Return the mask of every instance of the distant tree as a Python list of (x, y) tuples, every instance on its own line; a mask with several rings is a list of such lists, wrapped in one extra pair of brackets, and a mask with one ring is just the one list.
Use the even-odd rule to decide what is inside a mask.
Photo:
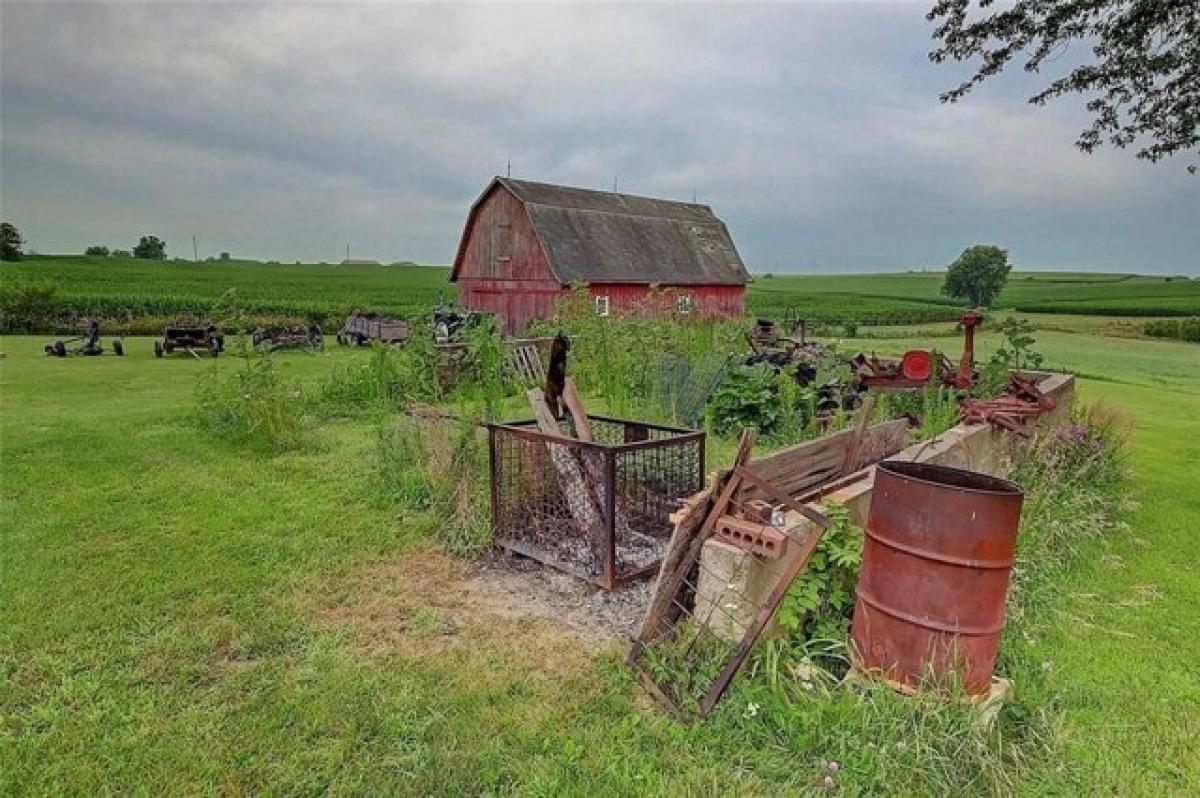
[(115, 249), (111, 251), (111, 256), (115, 258), (131, 258), (132, 254), (129, 250), (119, 249)]
[[(1085, 94), (1093, 122), (1080, 133), (1075, 146), (1090, 154), (1106, 139), (1119, 149), (1142, 140), (1136, 157), (1154, 162), (1179, 152), (1200, 155), (1200, 19), (1196, 0), (1023, 0), (994, 4), (994, 0), (936, 0), (926, 19), (938, 23), (932, 36), (940, 45), (928, 55), (933, 62), (980, 60), (973, 76), (940, 96), (943, 102), (956, 102), (983, 81), (1001, 73), (1013, 58), (1024, 60), (1023, 70), (1033, 73), (1052, 63), (1077, 41), (1084, 57), (1068, 72), (1028, 99), (1039, 106), (1067, 94)], [(980, 12), (969, 19), (973, 7)], [(1186, 167), (1195, 174), (1197, 164)]]
[(230, 260), (231, 256), (229, 252), (220, 252), (220, 260), (225, 261)]
[(0, 226), (0, 260), (9, 261), (19, 261), (23, 258), (22, 247), (24, 242), (16, 226), (8, 222), (2, 222)]
[(967, 300), (971, 307), (988, 307), (1005, 286), (1011, 267), (1006, 250), (993, 245), (976, 245), (966, 248), (958, 259), (949, 266), (941, 293), (951, 297)]
[(155, 236), (141, 236), (139, 242), (133, 249), (133, 257), (143, 259), (164, 260), (166, 257), (166, 243)]
[(108, 247), (101, 245), (93, 245), (88, 247), (87, 247), (84, 254), (88, 256), (108, 257), (110, 255), (110, 251)]

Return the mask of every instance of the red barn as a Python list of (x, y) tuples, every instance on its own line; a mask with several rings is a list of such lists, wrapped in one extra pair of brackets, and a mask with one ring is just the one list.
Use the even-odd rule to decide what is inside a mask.
[(670, 292), (678, 312), (718, 316), (742, 315), (748, 274), (724, 223), (703, 205), (496, 177), (471, 207), (449, 279), (459, 283), (459, 302), (467, 308), (497, 314), (509, 334), (520, 332), (532, 319), (552, 316), (557, 298), (569, 293), (572, 282), (586, 282), (599, 314), (636, 309), (656, 288)]

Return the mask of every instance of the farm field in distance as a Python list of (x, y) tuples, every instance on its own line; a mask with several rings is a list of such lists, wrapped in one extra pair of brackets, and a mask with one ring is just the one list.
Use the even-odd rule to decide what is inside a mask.
[[(228, 288), (235, 288), (244, 310), (261, 313), (339, 315), (354, 309), (399, 314), (421, 313), (441, 298), (452, 301), (456, 291), (443, 266), (351, 266), (308, 264), (269, 264), (252, 261), (153, 261), (75, 256), (34, 256), (0, 269), (0, 283), (27, 280), (47, 281), (56, 285), (58, 301), (79, 316), (159, 316), (211, 310)], [(780, 316), (793, 307), (813, 321), (847, 321), (905, 323), (955, 320), (960, 313), (957, 303), (940, 294), (942, 275), (936, 271), (865, 275), (779, 275), (756, 278), (747, 292), (747, 313)], [(1073, 315), (1132, 316), (1200, 315), (1200, 281), (1189, 278), (1054, 272), (1014, 272), (996, 305), (997, 309)]]
[[(382, 420), (372, 415), (323, 419), (306, 447), (272, 456), (250, 453), (200, 431), (192, 417), (198, 383), (213, 370), (232, 375), (239, 359), (154, 358), (150, 337), (126, 338), (126, 356), (59, 360), (41, 355), (49, 335), (0, 336), (0, 669), (0, 793), (243, 793), (272, 791), (409, 794), (804, 794), (827, 759), (838, 760), (846, 794), (927, 792), (954, 775), (925, 772), (904, 750), (883, 761), (864, 748), (876, 730), (857, 728), (850, 698), (755, 736), (753, 678), (743, 679), (709, 722), (680, 726), (646, 698), (621, 663), (623, 645), (583, 645), (552, 619), (473, 615), (461, 582), (469, 566), (440, 552), (426, 527), (382, 494), (372, 475)], [(1200, 511), (1193, 466), (1200, 460), (1200, 345), (1147, 339), (1139, 332), (1143, 316), (1200, 313), (1200, 283), (1117, 275), (1015, 275), (1000, 306), (1054, 308), (1054, 313), (1025, 312), (1049, 366), (1076, 372), (1082, 402), (1105, 401), (1132, 419), (1130, 458), (1135, 480), (1126, 533), (1092, 543), (1069, 569), (1036, 639), (1022, 641), (1040, 664), (1038, 679), (1017, 677), (1023, 707), (1042, 706), (1059, 717), (1044, 744), (1054, 755), (1021, 764), (1007, 793), (1184, 795), (1200, 793), (1200, 666), (1193, 650), (1200, 635), (1200, 575), (1192, 564)], [(144, 300), (148, 313), (216, 301), (227, 287), (262, 307), (426, 311), (448, 287), (442, 268), (101, 261), (54, 257), (3, 265), (0, 280), (51, 279), (69, 302)], [(940, 274), (760, 278), (750, 289), (748, 314), (780, 315), (792, 305), (811, 317), (865, 322), (840, 348), (894, 354), (910, 347), (935, 346), (956, 357), (960, 343), (951, 323), (961, 312), (938, 295)], [(344, 368), (368, 364), (371, 351), (332, 345), (323, 353), (282, 352), (273, 359), (284, 379), (308, 391)], [(979, 331), (979, 359), (995, 351), (1000, 310)], [(989, 793), (986, 779), (966, 793)]]

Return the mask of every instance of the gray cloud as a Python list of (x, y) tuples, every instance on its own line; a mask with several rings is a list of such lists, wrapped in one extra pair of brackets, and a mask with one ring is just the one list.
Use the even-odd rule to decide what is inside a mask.
[(156, 232), (177, 246), (196, 233), (203, 249), (285, 260), (336, 260), (349, 240), (357, 256), (448, 262), (470, 200), (511, 159), (516, 176), (582, 185), (685, 198), (695, 193), (724, 217), (753, 269), (834, 271), (940, 265), (976, 240), (1004, 243), (1023, 266), (1200, 272), (1200, 184), (1177, 163), (1147, 165), (1112, 150), (1085, 157), (1070, 146), (1084, 119), (1077, 107), (1030, 108), (1023, 101), (1034, 85), (1028, 76), (1009, 75), (960, 106), (942, 107), (935, 98), (962, 73), (926, 63), (929, 33), (920, 4), (610, 6), (5, 3), (0, 11), (0, 197), (4, 212), (41, 251), (77, 251), (92, 242), (126, 245), (143, 232)]

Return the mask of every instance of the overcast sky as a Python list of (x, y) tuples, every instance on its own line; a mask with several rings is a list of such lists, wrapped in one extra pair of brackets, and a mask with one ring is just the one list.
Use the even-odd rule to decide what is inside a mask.
[(705, 5), (518, 6), (506, 5), (5, 3), (0, 8), (0, 197), (3, 212), (41, 252), (78, 252), (93, 242), (128, 248), (144, 232), (165, 237), (171, 255), (191, 256), (191, 235), (197, 235), (202, 257), (222, 251), (263, 259), (340, 261), (349, 242), (353, 257), (448, 263), (468, 207), (493, 174), (518, 177), (634, 193), (702, 201), (724, 218), (752, 271), (862, 271), (944, 266), (966, 245), (982, 241), (1007, 246), (1018, 267), (1116, 270), (1200, 274), (1200, 177), (1187, 175), (1183, 159), (1151, 166), (1110, 148), (1088, 157), (1071, 146), (1085, 119), (1077, 99), (1039, 110), (1023, 101), (1044, 79), (1015, 72), (956, 106), (939, 105), (937, 92), (954, 84), (962, 69), (929, 64), (928, 3), (840, 3), (762, 6)]

